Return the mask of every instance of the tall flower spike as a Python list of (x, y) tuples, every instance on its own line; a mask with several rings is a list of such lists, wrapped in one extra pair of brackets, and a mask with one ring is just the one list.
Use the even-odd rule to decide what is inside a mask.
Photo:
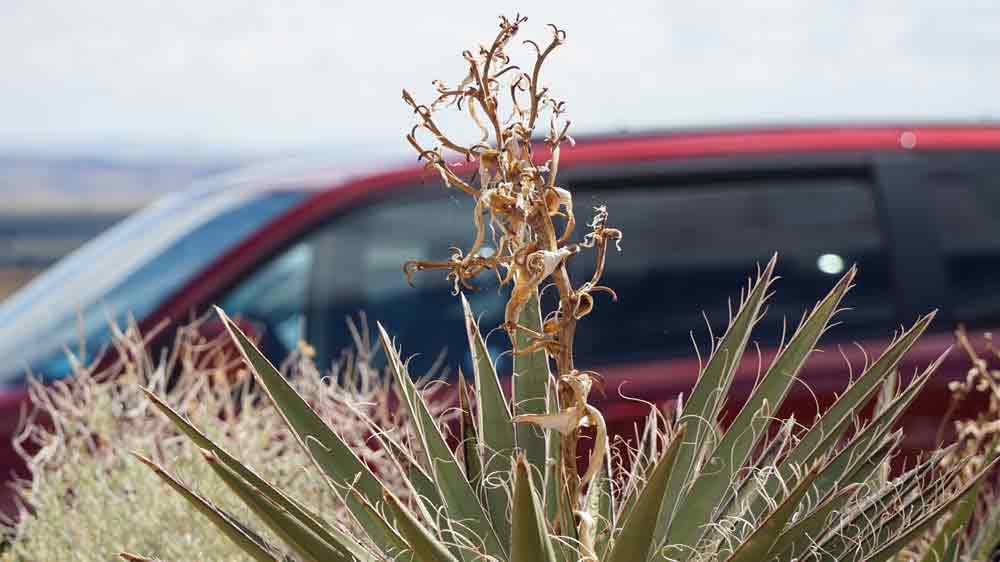
[[(503, 324), (516, 357), (543, 350), (555, 368), (556, 403), (550, 413), (519, 414), (513, 421), (532, 424), (561, 434), (562, 465), (556, 472), (566, 496), (574, 499), (599, 470), (606, 451), (607, 434), (603, 418), (587, 401), (592, 384), (601, 380), (595, 373), (574, 368), (573, 345), (577, 322), (594, 308), (594, 292), (606, 292), (616, 299), (614, 291), (599, 284), (603, 274), (608, 242), (621, 240), (621, 231), (608, 227), (608, 210), (598, 207), (584, 239), (571, 244), (576, 224), (572, 193), (558, 184), (561, 144), (573, 140), (568, 134), (569, 122), (562, 120), (568, 106), (541, 84), (541, 72), (548, 57), (567, 40), (565, 32), (552, 25), (550, 41), (544, 47), (530, 40), (522, 43), (534, 49), (534, 61), (526, 72), (511, 63), (506, 48), (527, 19), (519, 16), (512, 19), (501, 18), (498, 33), (490, 45), (463, 52), (466, 69), (458, 87), (449, 87), (439, 80), (433, 83), (437, 98), (429, 105), (420, 104), (404, 90), (404, 101), (414, 110), (418, 123), (406, 138), (429, 168), (437, 172), (446, 186), (454, 187), (474, 198), (473, 221), (476, 239), (466, 251), (454, 249), (448, 261), (409, 261), (403, 266), (408, 282), (417, 271), (442, 269), (457, 290), (472, 287), (473, 278), (484, 271), (495, 271), (502, 287), (510, 286)], [(525, 305), (549, 282), (558, 290), (558, 304), (547, 314), (540, 332), (518, 324)], [(457, 142), (438, 126), (434, 113), (451, 108), (466, 112), (479, 134), (469, 142)], [(566, 264), (583, 250), (594, 250), (595, 271), (583, 285), (573, 286)], [(576, 469), (576, 448), (582, 427), (596, 427), (598, 442), (581, 479)], [(551, 154), (543, 166), (536, 162), (533, 139), (538, 122), (547, 122), (549, 130), (543, 139)], [(456, 168), (443, 156), (447, 151), (471, 161), (467, 168)], [(480, 256), (487, 234), (487, 225), (493, 236), (493, 252), (488, 256)], [(458, 169), (471, 171), (472, 178), (460, 177)], [(426, 145), (419, 139), (427, 137), (434, 144)], [(581, 528), (583, 537), (591, 532)]]

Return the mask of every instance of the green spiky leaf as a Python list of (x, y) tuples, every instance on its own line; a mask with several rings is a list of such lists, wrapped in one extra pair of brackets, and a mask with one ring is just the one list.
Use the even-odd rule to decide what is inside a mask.
[(513, 469), (514, 476), (513, 489), (511, 552), (511, 561), (521, 561), (555, 562), (555, 551), (547, 527), (543, 511), (531, 476), (529, 467), (523, 455), (515, 457)]
[(667, 490), (667, 484), (671, 474), (675, 470), (679, 451), (686, 435), (686, 426), (682, 425), (678, 429), (666, 450), (655, 464), (649, 479), (639, 494), (634, 507), (626, 514), (623, 522), (606, 558), (606, 562), (633, 562), (647, 559), (656, 545), (658, 538), (655, 533), (655, 527), (651, 523), (656, 521), (661, 509), (673, 509), (672, 505), (663, 506), (663, 497)]
[(400, 532), (410, 546), (412, 552), (416, 560), (423, 562), (459, 562), (449, 551), (447, 547), (443, 544), (416, 519), (413, 514), (393, 495), (386, 490), (385, 497), (386, 503), (395, 516)]

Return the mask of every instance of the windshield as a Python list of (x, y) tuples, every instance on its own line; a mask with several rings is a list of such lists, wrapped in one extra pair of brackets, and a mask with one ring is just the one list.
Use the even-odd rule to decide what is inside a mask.
[(44, 380), (60, 379), (72, 371), (66, 351), (71, 351), (82, 362), (91, 361), (107, 342), (110, 322), (121, 322), (130, 314), (139, 320), (146, 316), (194, 275), (256, 230), (304, 198), (305, 193), (292, 191), (258, 192), (241, 189), (220, 189), (218, 185), (171, 195), (130, 217), (69, 255), (0, 305), (0, 357), (6, 358), (0, 366), (0, 386), (22, 384), (28, 372)]

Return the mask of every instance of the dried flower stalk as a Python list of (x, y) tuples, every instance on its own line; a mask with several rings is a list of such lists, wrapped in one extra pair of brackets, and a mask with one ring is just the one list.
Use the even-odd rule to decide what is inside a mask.
[[(595, 293), (605, 293), (616, 301), (615, 291), (601, 284), (609, 243), (619, 244), (623, 232), (608, 225), (608, 210), (598, 206), (588, 232), (579, 242), (570, 243), (576, 224), (572, 194), (557, 183), (561, 145), (574, 142), (568, 134), (570, 122), (563, 119), (566, 103), (553, 97), (539, 81), (545, 60), (566, 40), (565, 32), (552, 24), (550, 41), (543, 47), (531, 40), (523, 42), (534, 51), (534, 61), (528, 72), (512, 64), (506, 50), (527, 19), (518, 15), (512, 20), (500, 17), (499, 31), (491, 45), (463, 53), (468, 71), (455, 87), (436, 80), (437, 98), (429, 105), (420, 104), (404, 89), (403, 98), (419, 119), (406, 138), (429, 170), (439, 175), (446, 186), (460, 190), (475, 200), (473, 215), (476, 237), (470, 249), (452, 248), (451, 258), (445, 261), (408, 261), (402, 266), (408, 282), (416, 271), (443, 270), (454, 284), (454, 291), (475, 289), (472, 279), (487, 270), (497, 274), (501, 287), (511, 286), (503, 323), (515, 354), (524, 354), (543, 349), (555, 365), (555, 386), (559, 412), (551, 414), (517, 416), (514, 421), (535, 424), (562, 434), (563, 462), (562, 479), (570, 498), (575, 498), (598, 470), (607, 446), (606, 426), (600, 413), (587, 403), (590, 390), (600, 378), (595, 372), (578, 370), (574, 364), (573, 345), (577, 322), (593, 311)], [(550, 281), (559, 292), (559, 304), (545, 315), (541, 334), (517, 323), (525, 304)], [(435, 121), (436, 112), (448, 107), (466, 111), (482, 135), (474, 143), (461, 143), (448, 136)], [(596, 264), (591, 278), (576, 287), (570, 279), (566, 262), (584, 250), (593, 250)], [(582, 479), (576, 468), (577, 441), (582, 427), (596, 427), (598, 440)], [(543, 141), (549, 150), (548, 160), (537, 166), (532, 137), (542, 114), (548, 116), (548, 132)], [(529, 345), (518, 350), (515, 336), (519, 330), (528, 336)], [(495, 250), (484, 256), (483, 245), (489, 237)], [(565, 227), (558, 233), (554, 217), (564, 217)], [(501, 113), (501, 98), (510, 106), (507, 115)], [(462, 178), (458, 170), (472, 170), (471, 179)]]
[(1000, 362), (1000, 349), (996, 345), (990, 332), (982, 337), (982, 351), (977, 350), (964, 327), (959, 327), (955, 333), (958, 345), (965, 352), (971, 363), (964, 380), (951, 381), (948, 388), (952, 393), (952, 402), (946, 420), (964, 402), (976, 396), (988, 398), (986, 408), (978, 411), (975, 418), (958, 419), (953, 421), (958, 446), (941, 460), (944, 466), (950, 466), (964, 459), (969, 459), (963, 471), (965, 478), (971, 478), (982, 466), (987, 459), (992, 458), (1000, 444), (1000, 368), (990, 365), (990, 360)]

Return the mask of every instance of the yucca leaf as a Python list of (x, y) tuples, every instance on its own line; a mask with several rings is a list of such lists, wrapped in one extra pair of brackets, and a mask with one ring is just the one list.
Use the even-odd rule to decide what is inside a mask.
[[(220, 308), (216, 310), (249, 366), (301, 446), (309, 453), (318, 468), (328, 477), (334, 491), (339, 495), (348, 488), (358, 491), (372, 504), (381, 498), (382, 487), (367, 465), (361, 462), (348, 445), (341, 440), (313, 410), (244, 333)], [(393, 533), (387, 532), (387, 525), (385, 521), (371, 519), (366, 511), (348, 497), (344, 497), (345, 504), (376, 544), (392, 546), (396, 539)], [(309, 447), (305, 441), (310, 437), (321, 447)], [(320, 463), (313, 454), (317, 450), (321, 451), (324, 462)]]
[(179, 429), (200, 448), (211, 452), (215, 458), (254, 488), (261, 492), (267, 499), (288, 512), (315, 533), (324, 539), (327, 543), (341, 545), (348, 550), (359, 560), (364, 560), (369, 553), (357, 543), (355, 539), (331, 526), (324, 521), (320, 515), (312, 511), (293, 498), (280, 491), (258, 475), (202, 433), (177, 412), (153, 393), (142, 387), (143, 392), (162, 413)]
[[(876, 409), (873, 419), (855, 435), (851, 439), (838, 456), (841, 459), (848, 459), (844, 469), (852, 465), (859, 458), (864, 458), (868, 451), (884, 440), (889, 431), (901, 418), (916, 397), (923, 389), (934, 373), (947, 356), (948, 350), (941, 355), (919, 375), (915, 377), (905, 389)], [(821, 446), (820, 450), (831, 441), (825, 440)], [(828, 480), (831, 473), (823, 477)]]
[(595, 552), (604, 552), (616, 525), (616, 515), (614, 502), (613, 481), (610, 472), (611, 460), (609, 450), (605, 458), (600, 471), (588, 487), (585, 505), (594, 521), (594, 528)]
[(511, 562), (556, 562), (555, 553), (540, 503), (528, 465), (523, 455), (518, 455), (513, 462), (513, 496), (512, 511)]
[[(579, 553), (572, 545), (578, 544), (578, 537), (574, 513), (577, 507), (567, 488), (562, 474), (563, 466), (563, 458), (562, 437), (558, 431), (546, 431), (548, 458), (544, 471), (544, 506), (546, 519), (551, 522), (550, 532), (557, 536), (553, 543), (557, 559), (561, 562), (576, 562), (579, 558)], [(548, 411), (551, 415), (559, 410), (556, 404), (558, 398), (551, 392), (548, 397)]]
[(474, 490), (480, 491), (483, 473), (482, 462), (480, 456), (480, 447), (476, 430), (471, 413), (467, 387), (464, 381), (464, 375), (459, 369), (458, 378), (458, 387), (460, 418), (460, 437), (462, 445), (463, 463), (467, 479)]
[[(793, 431), (796, 426), (793, 415), (781, 423), (774, 437), (768, 440), (764, 449), (759, 455), (752, 466), (743, 471), (742, 477), (736, 482), (720, 504), (713, 520), (717, 522), (727, 519), (731, 519), (741, 514), (747, 504), (759, 495), (761, 491), (760, 486), (754, 485), (756, 481), (755, 475), (761, 474), (774, 465), (774, 461), (782, 455), (790, 443)], [(762, 407), (766, 412), (770, 409)]]
[[(891, 436), (887, 434), (928, 380), (943, 359), (943, 355), (918, 377), (901, 393), (877, 411), (876, 417), (848, 442), (832, 459), (818, 479), (816, 486), (821, 496), (835, 486), (843, 486), (866, 481), (894, 450), (902, 438), (902, 430)], [(814, 450), (813, 457), (820, 452), (833, 449), (843, 433), (848, 429), (848, 419), (844, 418), (834, 432), (824, 438)], [(787, 464), (779, 467), (779, 471), (787, 474), (791, 467)], [(758, 513), (765, 505), (759, 501), (755, 506)], [(773, 491), (775, 480), (768, 483)], [(925, 464), (925, 471), (929, 469)]]
[[(462, 294), (462, 304), (474, 371), (477, 405), (476, 410), (477, 430), (481, 452), (484, 478), (495, 481), (499, 475), (507, 473), (515, 446), (515, 430), (510, 409), (501, 387), (495, 368), (467, 300)], [(506, 492), (501, 486), (491, 485), (485, 487), (484, 493), (493, 525), (504, 544), (509, 540), (510, 528), (507, 512), (509, 499)]]
[(198, 511), (204, 515), (228, 538), (249, 556), (258, 562), (282, 562), (279, 558), (278, 551), (261, 537), (227, 513), (183, 484), (164, 469), (151, 460), (136, 453), (132, 453), (136, 458), (153, 470), (155, 474), (159, 477), (186, 500)]
[(814, 481), (820, 470), (820, 464), (818, 463), (802, 477), (777, 508), (767, 516), (747, 538), (743, 540), (739, 546), (726, 561), (731, 562), (757, 562), (763, 560), (778, 540), (787, 523), (798, 508), (801, 501), (810, 490)]
[(716, 447), (684, 503), (684, 517), (670, 527), (668, 542), (687, 544), (694, 543), (706, 532), (705, 527), (721, 504), (729, 504), (722, 500), (731, 490), (736, 473), (746, 462), (751, 452), (766, 434), (774, 414), (783, 402), (791, 386), (839, 307), (844, 296), (852, 285), (856, 272), (852, 267), (840, 280), (825, 298), (816, 305), (772, 363)]
[(899, 476), (882, 489), (869, 493), (860, 503), (847, 512), (818, 540), (818, 550), (826, 555), (824, 559), (831, 559), (835, 560), (852, 546), (860, 542), (858, 538), (870, 527), (871, 523), (884, 515), (887, 505), (899, 498), (910, 497), (920, 484), (938, 465), (942, 457), (950, 448), (936, 453), (916, 467)]
[[(381, 542), (375, 542), (383, 551), (394, 554), (404, 551), (406, 547), (405, 541), (393, 530), (391, 522), (380, 516), (375, 517), (369, 508), (372, 503), (358, 489), (347, 483), (341, 490), (337, 490), (338, 497), (342, 498), (345, 505), (355, 518), (370, 536), (379, 536)], [(326, 447), (317, 439), (310, 435), (305, 440), (307, 450), (310, 456), (324, 474), (328, 474), (336, 471), (339, 459), (335, 453)]]
[(807, 432), (785, 460), (784, 465), (800, 464), (814, 458), (818, 451), (824, 450), (820, 445), (826, 437), (837, 432), (836, 430), (848, 422), (853, 414), (861, 409), (892, 373), (900, 361), (926, 329), (937, 313), (933, 312), (922, 317), (908, 330), (895, 339), (876, 361), (867, 368), (858, 379), (851, 384), (847, 389)]
[[(525, 354), (518, 353), (514, 354), (514, 375), (512, 380), (514, 415), (531, 414), (546, 414), (547, 394), (550, 376), (547, 356), (544, 348)], [(546, 438), (543, 431), (532, 424), (517, 424), (515, 428), (517, 446), (523, 451), (530, 465), (536, 467), (546, 467)], [(542, 323), (538, 293), (536, 289), (522, 309), (518, 320), (519, 324), (537, 333), (542, 333)], [(526, 349), (533, 343), (524, 330), (517, 330), (515, 334), (516, 349)]]
[(928, 512), (924, 514), (914, 522), (904, 527), (902, 531), (896, 534), (894, 539), (884, 545), (877, 551), (866, 558), (866, 562), (884, 562), (894, 556), (912, 540), (927, 529), (958, 502), (967, 497), (968, 492), (977, 486), (996, 468), (998, 461), (994, 460), (977, 474), (974, 478), (964, 485), (960, 490)]
[[(270, 502), (260, 491), (254, 488), (227, 467), (210, 451), (203, 450), (204, 457), (212, 469), (223, 481), (249, 508), (256, 515), (304, 561), (323, 562), (354, 562), (359, 559), (352, 555), (349, 550), (339, 545), (327, 543), (287, 511)], [(374, 560), (370, 556), (366, 560)]]
[(425, 562), (459, 562), (456, 558), (452, 556), (447, 547), (431, 534), (396, 497), (387, 490), (384, 496), (386, 502), (393, 514), (400, 532), (409, 545), (416, 561)]
[[(688, 442), (681, 445), (678, 455), (676, 470), (672, 472), (663, 500), (665, 509), (660, 511), (656, 526), (656, 536), (663, 538), (671, 536), (669, 543), (676, 543), (673, 539), (674, 533), (667, 533), (671, 526), (675, 508), (681, 505), (687, 506), (687, 501), (682, 501), (695, 475), (693, 469), (706, 448), (716, 446), (709, 437), (714, 434), (716, 421), (736, 370), (740, 363), (753, 327), (759, 319), (760, 312), (770, 286), (777, 258), (776, 254), (760, 273), (720, 341), (713, 345), (713, 351), (705, 367), (702, 371), (683, 410), (681, 421), (688, 424)], [(679, 533), (690, 537), (699, 527), (702, 513), (694, 515), (694, 532), (686, 528)], [(707, 521), (711, 509), (702, 509), (705, 513), (703, 520)], [(685, 528), (688, 518), (685, 506)]]
[[(876, 447), (861, 460), (852, 464), (844, 474), (836, 479), (837, 487), (842, 487), (853, 484), (862, 484), (868, 481), (889, 459), (892, 454), (898, 451), (898, 447), (902, 441), (904, 433), (901, 429), (884, 437), (882, 443)], [(824, 494), (830, 490), (824, 483), (824, 488), (816, 487)]]
[[(770, 477), (764, 487), (766, 493), (773, 494), (779, 489), (781, 480), (791, 477), (795, 467), (810, 463), (826, 452), (832, 449), (848, 428), (853, 414), (861, 409), (881, 387), (894, 370), (899, 362), (926, 329), (937, 313), (933, 312), (922, 317), (908, 330), (895, 339), (876, 361), (867, 367), (859, 378), (849, 385), (847, 389), (805, 434), (797, 444), (778, 465), (778, 475)], [(754, 518), (760, 515), (766, 507), (766, 502), (760, 499), (751, 506), (751, 517)]]
[[(964, 536), (968, 523), (972, 519), (984, 488), (984, 481), (979, 481), (955, 505), (949, 514), (947, 522), (943, 525), (925, 552), (922, 562), (957, 562), (963, 545), (967, 547), (966, 561), (987, 560), (992, 554), (1000, 540), (991, 542), (992, 546), (980, 555), (968, 555), (977, 551), (976, 541), (982, 534), (990, 532), (989, 512), (976, 523), (974, 535), (970, 538)], [(1000, 455), (1000, 451), (992, 447), (980, 457), (984, 464), (990, 464)]]
[(549, 458), (544, 474), (544, 509), (547, 520), (554, 522), (550, 532), (561, 538), (554, 541), (554, 547), (558, 562), (576, 562), (580, 556), (571, 545), (577, 543), (577, 532), (574, 516), (576, 505), (570, 497), (567, 488), (562, 484), (564, 480), (559, 473), (562, 469), (562, 459), (561, 436), (555, 431), (549, 431), (547, 436), (548, 440)]
[(610, 546), (610, 551), (606, 558), (601, 558), (606, 562), (634, 562), (646, 560), (657, 546), (658, 538), (655, 533), (655, 526), (650, 523), (657, 521), (659, 513), (662, 509), (672, 509), (673, 505), (663, 506), (663, 496), (667, 490), (667, 485), (671, 472), (677, 469), (678, 452), (685, 438), (686, 426), (682, 424), (677, 430), (667, 448), (655, 464), (646, 484), (639, 493), (634, 508), (624, 514), (624, 521)]
[[(544, 471), (544, 497), (546, 517), (549, 521), (556, 521), (560, 511), (561, 496), (559, 488), (561, 480), (558, 473), (561, 468), (561, 440), (558, 432), (552, 432), (547, 436), (549, 451), (550, 451), (548, 461)], [(562, 504), (566, 504), (563, 500)]]
[(408, 401), (411, 415), (425, 455), (450, 520), (462, 522), (463, 527), (474, 533), (489, 555), (503, 559), (507, 548), (502, 544), (477, 494), (464, 475), (458, 461), (446, 442), (435, 419), (431, 416), (423, 397), (414, 386), (390, 338), (382, 325), (378, 324), (379, 334), (394, 380)]
[(857, 483), (835, 492), (817, 507), (780, 534), (771, 551), (779, 562), (790, 562), (799, 558), (808, 548), (816, 543), (828, 527), (833, 514), (843, 509), (845, 505), (858, 491), (862, 486)]
[(400, 483), (421, 500), (418, 505), (427, 520), (434, 520), (433, 515), (443, 504), (437, 487), (433, 480), (414, 457), (408, 452), (406, 448), (395, 440), (392, 435), (382, 430), (370, 419), (363, 418), (371, 430), (372, 434), (382, 449), (386, 451), (388, 458), (401, 474), (405, 476)]
[(957, 559), (958, 547), (963, 541), (961, 534), (972, 517), (977, 501), (982, 490), (982, 482), (980, 481), (966, 492), (962, 498), (957, 502), (950, 512), (948, 521), (941, 528), (922, 558), (922, 562), (953, 562)]
[(621, 519), (624, 515), (632, 510), (651, 467), (659, 456), (656, 450), (656, 446), (658, 438), (658, 413), (652, 409), (647, 416), (645, 424), (634, 454), (630, 459), (631, 464), (616, 511), (616, 518)]
[(915, 486), (912, 495), (892, 498), (883, 505), (884, 510), (880, 517), (871, 523), (856, 543), (871, 551), (902, 533), (915, 518), (927, 513), (937, 505), (959, 482), (962, 471), (951, 468), (944, 475), (934, 478), (929, 484), (923, 483)]
[[(816, 486), (821, 495), (832, 488), (837, 484), (846, 485), (860, 480), (842, 481), (843, 476), (863, 462), (870, 467), (873, 463), (878, 466), (902, 438), (901, 432), (893, 438), (888, 437), (889, 430), (898, 421), (917, 395), (922, 390), (944, 358), (943, 354), (937, 361), (930, 366), (919, 376), (912, 381), (908, 387), (878, 410), (876, 416), (837, 453), (824, 469), (822, 475), (818, 478)], [(878, 460), (871, 459), (869, 454), (874, 447), (881, 455)]]
[(994, 495), (985, 516), (977, 519), (977, 526), (969, 549), (970, 555), (970, 560), (988, 560), (1000, 543), (1000, 503)]

